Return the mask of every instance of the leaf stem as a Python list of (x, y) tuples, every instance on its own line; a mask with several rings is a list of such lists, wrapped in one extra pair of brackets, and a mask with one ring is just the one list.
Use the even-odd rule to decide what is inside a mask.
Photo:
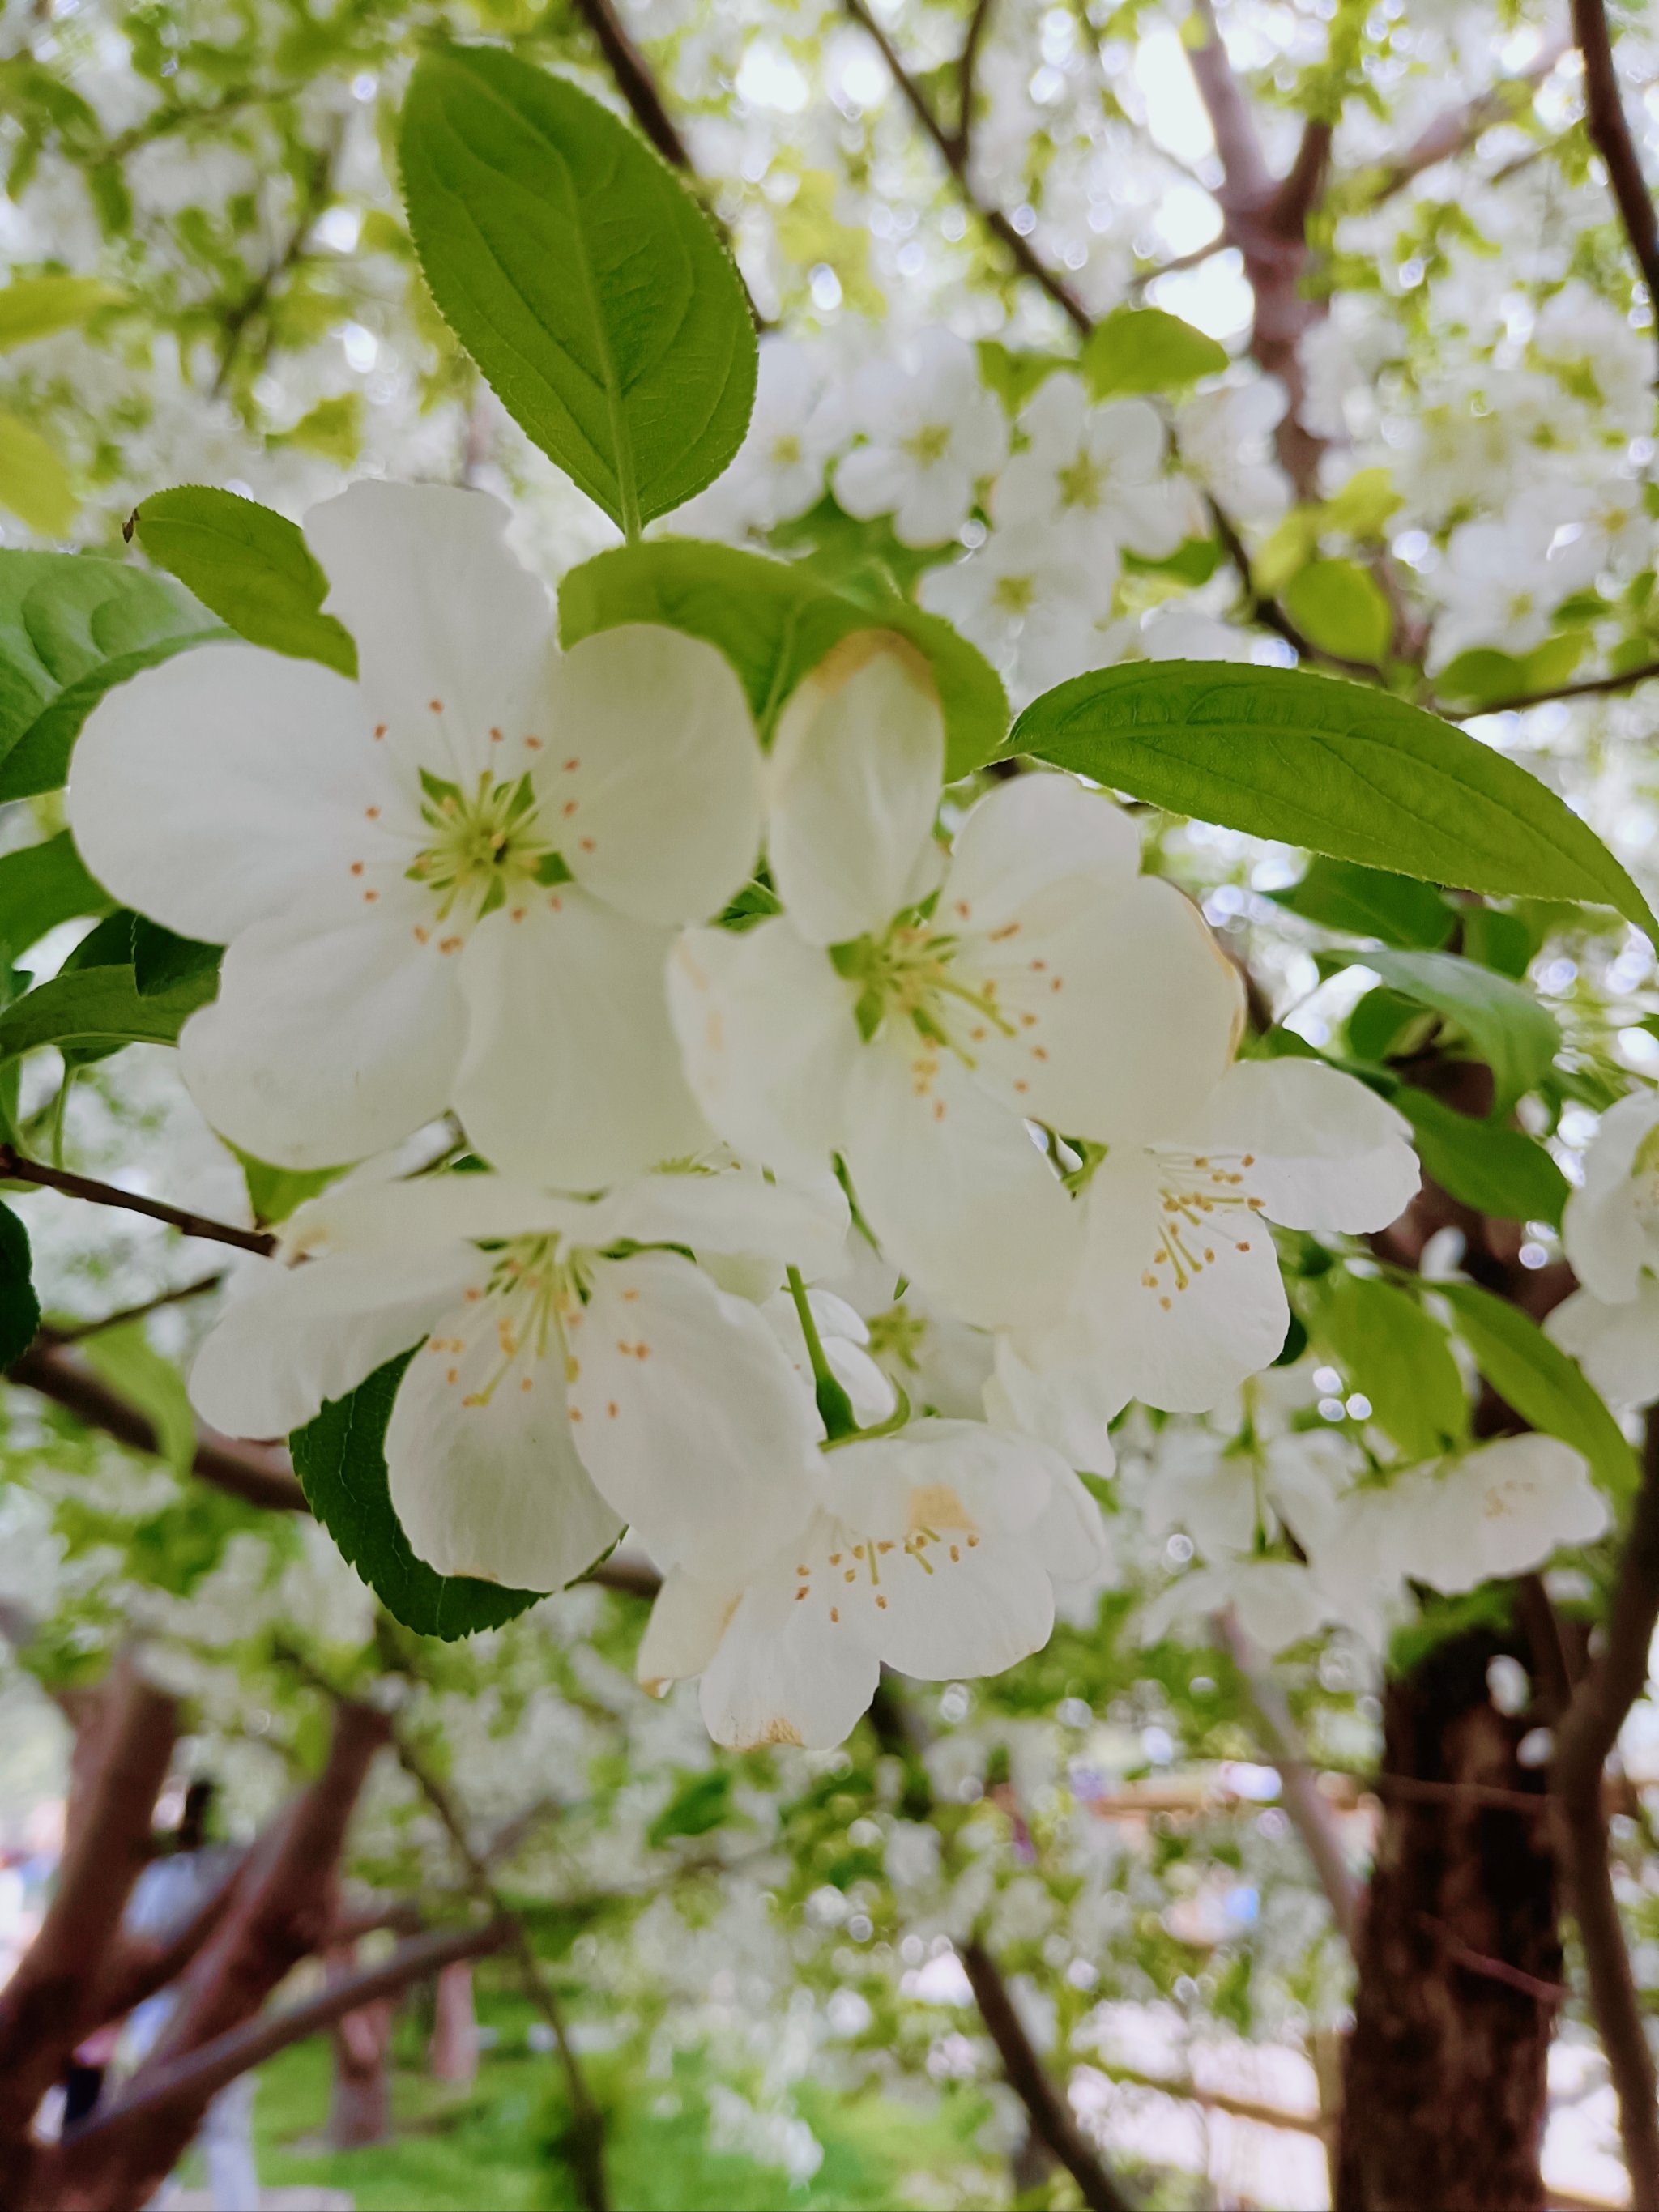
[(819, 1337), (806, 1289), (798, 1268), (792, 1264), (786, 1271), (788, 1287), (803, 1333), (814, 1379), (816, 1401), (830, 1443), (855, 1433), (859, 1427), (849, 1396), (831, 1370)]

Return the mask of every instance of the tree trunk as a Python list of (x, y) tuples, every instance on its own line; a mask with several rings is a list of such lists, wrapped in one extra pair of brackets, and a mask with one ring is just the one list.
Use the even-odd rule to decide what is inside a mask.
[[(1346, 2048), (1335, 2203), (1340, 2212), (1540, 2212), (1546, 2202), (1538, 2161), (1546, 2114), (1547, 2063), (1563, 1966), (1543, 1771), (1520, 1766), (1515, 1751), (1536, 1716), (1504, 1716), (1489, 1699), (1486, 1668), (1514, 1643), (1482, 1629), (1451, 1637), (1387, 1692), (1382, 1824), (1369, 1904), (1358, 1942), (1356, 2021)], [(1481, 1792), (1502, 1792), (1537, 1801), (1537, 1812)]]
[(470, 1962), (462, 1961), (444, 1969), (436, 1979), (434, 2021), (428, 2054), (429, 2071), (434, 2079), (457, 2084), (469, 2084), (475, 2079), (477, 2069), (478, 2043), (472, 1970)]
[[(334, 2067), (330, 2112), (325, 2133), (328, 2144), (336, 2150), (356, 2148), (387, 2142), (392, 2135), (388, 2051), (397, 2006), (392, 1998), (382, 1998), (344, 2016), (333, 2029)], [(330, 1979), (337, 1979), (354, 1970), (355, 1960), (349, 1950), (330, 1957)]]

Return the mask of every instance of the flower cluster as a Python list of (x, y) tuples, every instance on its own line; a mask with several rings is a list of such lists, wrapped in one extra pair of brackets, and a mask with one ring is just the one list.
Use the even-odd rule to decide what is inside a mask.
[[(214, 1127), (263, 1159), (336, 1177), (298, 1210), (201, 1350), (191, 1389), (207, 1419), (245, 1436), (285, 1434), (400, 1358), (385, 1449), (392, 1503), (415, 1553), (439, 1571), (544, 1590), (577, 1578), (630, 1526), (666, 1577), (640, 1664), (653, 1682), (701, 1674), (704, 1716), (720, 1741), (835, 1743), (868, 1702), (881, 1662), (931, 1679), (1000, 1671), (1047, 1640), (1058, 1583), (1097, 1576), (1105, 1550), (1097, 1506), (1075, 1472), (1110, 1473), (1107, 1423), (1129, 1402), (1203, 1409), (1279, 1354), (1289, 1319), (1270, 1225), (1358, 1231), (1389, 1222), (1416, 1188), (1417, 1164), (1395, 1112), (1351, 1078), (1303, 1060), (1240, 1060), (1240, 980), (1196, 908), (1168, 882), (1142, 874), (1133, 823), (1104, 795), (1060, 773), (1016, 775), (960, 813), (944, 805), (945, 723), (929, 665), (896, 635), (855, 632), (796, 685), (764, 754), (737, 679), (713, 647), (671, 629), (634, 624), (559, 650), (547, 594), (502, 546), (503, 510), (479, 495), (362, 484), (312, 514), (307, 534), (357, 651), (357, 680), (240, 643), (208, 647), (135, 678), (95, 710), (75, 754), (68, 805), (81, 851), (110, 890), (169, 930), (226, 945), (219, 994), (180, 1037), (184, 1078)], [(890, 1357), (933, 1329), (958, 1338), (957, 1376), (940, 1384)], [(440, 1164), (399, 1176), (398, 1146), (446, 1115), (456, 1136)]]

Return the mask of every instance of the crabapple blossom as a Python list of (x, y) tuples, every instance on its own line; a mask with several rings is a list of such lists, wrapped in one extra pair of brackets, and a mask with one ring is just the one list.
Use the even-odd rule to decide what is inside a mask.
[(843, 440), (842, 403), (833, 387), (823, 349), (769, 333), (761, 340), (755, 403), (744, 442), (725, 475), (674, 515), (675, 534), (738, 538), (750, 532), (764, 532), (808, 510), (823, 496), (826, 466)]
[(1118, 568), (1117, 549), (1109, 539), (1087, 543), (1078, 531), (1036, 523), (994, 529), (983, 544), (960, 561), (928, 568), (920, 581), (918, 595), (924, 607), (947, 618), (998, 665), (1017, 705), (1104, 659), (1107, 644), (1099, 625), (1109, 611)]
[(927, 1680), (999, 1673), (1046, 1643), (1054, 1624), (1054, 1583), (1086, 1580), (1103, 1565), (1106, 1544), (1097, 1506), (1065, 1462), (1039, 1445), (968, 1422), (924, 1420), (893, 1437), (850, 1443), (826, 1455), (814, 1486), (814, 1510), (795, 1535), (751, 1575), (670, 1573), (657, 1599), (635, 1663), (639, 1679), (650, 1691), (699, 1674), (702, 1713), (714, 1741), (737, 1747), (782, 1743), (827, 1749), (842, 1741), (871, 1701), (883, 1663)]
[(327, 605), (356, 640), (358, 678), (245, 644), (208, 645), (146, 672), (107, 695), (88, 720), (72, 759), (68, 806), (81, 852), (114, 895), (173, 931), (228, 946), (217, 1000), (188, 1022), (179, 1043), (185, 1080), (210, 1123), (258, 1157), (293, 1168), (337, 1164), (386, 1149), (452, 1104), (495, 1164), (566, 1188), (589, 1188), (701, 1147), (708, 1133), (682, 1078), (663, 1000), (662, 967), (674, 927), (717, 910), (748, 876), (759, 838), (759, 759), (746, 702), (726, 663), (709, 646), (665, 628), (613, 629), (559, 654), (548, 592), (505, 549), (506, 510), (489, 497), (443, 488), (360, 483), (308, 515), (307, 541), (331, 580)]
[(1433, 586), (1442, 609), (1434, 627), (1430, 665), (1442, 669), (1462, 653), (1480, 646), (1521, 654), (1541, 643), (1549, 632), (1552, 614), (1564, 599), (1592, 580), (1602, 553), (1595, 532), (1583, 532), (1565, 542), (1559, 519), (1547, 501), (1540, 513), (1535, 502), (1518, 506), (1501, 519), (1466, 522), (1453, 532)]
[(1240, 1000), (1236, 978), (1195, 909), (1168, 883), (1139, 876), (1139, 845), (1129, 819), (1105, 799), (1058, 775), (1022, 776), (981, 799), (962, 824), (948, 862), (932, 838), (943, 754), (942, 718), (927, 669), (901, 641), (865, 634), (824, 663), (794, 694), (780, 722), (769, 783), (769, 859), (785, 911), (744, 932), (693, 930), (682, 936), (671, 964), (670, 997), (692, 1088), (713, 1124), (741, 1156), (787, 1172), (819, 1172), (831, 1154), (843, 1157), (865, 1218), (888, 1256), (957, 1317), (990, 1326), (1064, 1306), (1077, 1231), (1065, 1189), (1025, 1127), (1028, 1115), (1068, 1132), (1149, 1139), (1216, 1083), (1230, 1054)]
[(1146, 401), (1133, 398), (1091, 407), (1081, 379), (1066, 371), (1048, 376), (1021, 412), (1018, 423), (1028, 443), (1004, 465), (991, 494), (990, 512), (998, 526), (1070, 526), (1079, 556), (1092, 567), (1122, 547), (1154, 560), (1175, 552), (1187, 533), (1191, 497), (1164, 473), (1168, 436), (1158, 412)]
[(1004, 409), (983, 385), (972, 347), (945, 330), (922, 331), (902, 361), (874, 361), (856, 374), (848, 398), (848, 425), (866, 438), (837, 462), (831, 478), (836, 499), (848, 514), (866, 519), (890, 513), (895, 534), (903, 544), (921, 547), (942, 544), (954, 538), (970, 512), (976, 483), (998, 471), (1007, 452), (1008, 433)]
[(592, 1202), (552, 1195), (506, 1177), (470, 1173), (405, 1182), (351, 1182), (301, 1207), (283, 1232), (292, 1268), (265, 1261), (204, 1343), (189, 1378), (192, 1400), (207, 1419), (234, 1433), (266, 1437), (296, 1429), (388, 1360), (420, 1345), (399, 1380), (385, 1441), (392, 1501), (414, 1550), (434, 1568), (524, 1587), (555, 1589), (582, 1573), (630, 1522), (661, 1561), (710, 1571), (763, 1559), (804, 1516), (820, 1425), (811, 1400), (763, 1313), (720, 1287), (687, 1254), (761, 1255), (799, 1257), (817, 1273), (837, 1263), (846, 1218), (839, 1192), (792, 1193), (741, 1170), (645, 1176)]
[(1608, 1109), (1584, 1158), (1584, 1182), (1568, 1198), (1563, 1218), (1563, 1244), (1581, 1286), (1548, 1316), (1544, 1327), (1553, 1339), (1577, 1358), (1596, 1387), (1618, 1403), (1646, 1404), (1659, 1394), (1659, 1093), (1644, 1090), (1629, 1095)]

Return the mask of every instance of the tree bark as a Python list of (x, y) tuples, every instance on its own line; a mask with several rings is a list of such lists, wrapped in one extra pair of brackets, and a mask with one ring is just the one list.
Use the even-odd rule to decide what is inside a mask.
[[(385, 2142), (392, 2136), (392, 2122), (388, 2053), (396, 2011), (396, 2000), (385, 1996), (348, 2014), (333, 2025), (334, 2066), (325, 2140), (335, 2149), (358, 2148)], [(336, 1983), (355, 1971), (354, 1948), (342, 1946), (329, 1953), (328, 1979)]]
[(472, 1971), (470, 1962), (460, 1962), (446, 1968), (436, 1979), (435, 2013), (428, 2056), (429, 2070), (434, 2079), (457, 2084), (471, 2084), (477, 2071), (478, 2040)]
[[(1562, 1990), (1555, 1875), (1543, 1772), (1518, 1764), (1516, 1748), (1538, 1717), (1502, 1715), (1489, 1698), (1487, 1665), (1516, 1644), (1482, 1629), (1450, 1637), (1386, 1692), (1383, 1813), (1370, 1899), (1358, 1942), (1356, 2020), (1346, 2051), (1334, 2205), (1346, 2212), (1540, 2212), (1546, 2201), (1539, 2163), (1546, 2109), (1547, 2052)], [(1510, 1801), (1536, 1800), (1537, 1814)]]

